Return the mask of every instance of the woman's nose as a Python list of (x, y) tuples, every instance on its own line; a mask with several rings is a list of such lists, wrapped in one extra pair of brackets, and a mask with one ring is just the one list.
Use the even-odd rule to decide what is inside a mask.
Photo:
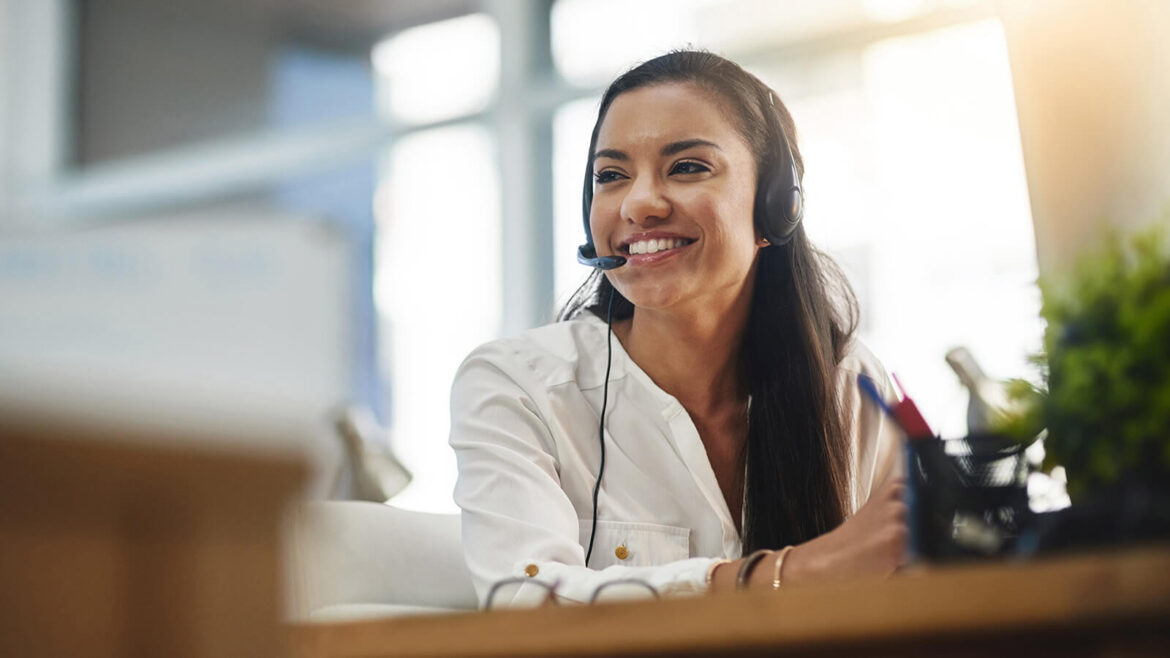
[(634, 180), (628, 188), (627, 193), (622, 202), (621, 211), (623, 219), (639, 225), (643, 225), (667, 218), (671, 211), (671, 206), (663, 191), (659, 182), (652, 177), (643, 177)]

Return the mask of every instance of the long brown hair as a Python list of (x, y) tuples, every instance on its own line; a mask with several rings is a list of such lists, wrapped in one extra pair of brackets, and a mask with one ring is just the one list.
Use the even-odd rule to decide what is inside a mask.
[[(745, 452), (744, 551), (805, 542), (838, 526), (844, 519), (850, 502), (850, 444), (847, 421), (836, 390), (838, 367), (858, 326), (857, 301), (846, 279), (833, 261), (810, 244), (801, 225), (788, 244), (761, 249), (748, 322), (740, 356), (751, 401)], [(734, 111), (739, 130), (753, 152), (758, 172), (768, 172), (776, 161), (782, 141), (775, 131), (783, 129), (800, 177), (804, 171), (791, 116), (772, 89), (733, 62), (704, 51), (675, 51), (645, 62), (617, 78), (603, 94), (590, 145), (584, 192), (586, 235), (593, 180), (592, 161), (601, 125), (613, 100), (626, 91), (658, 84), (689, 83), (720, 96)], [(570, 319), (587, 310), (604, 318), (611, 293), (615, 321), (631, 317), (635, 307), (596, 269), (563, 308), (558, 318)]]

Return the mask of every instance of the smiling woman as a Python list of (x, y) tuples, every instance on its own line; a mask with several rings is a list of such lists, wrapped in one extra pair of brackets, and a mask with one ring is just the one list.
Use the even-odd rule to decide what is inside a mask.
[[(782, 582), (893, 572), (903, 553), (906, 520), (897, 473), (898, 437), (856, 389), (857, 376), (867, 375), (889, 394), (888, 380), (878, 361), (854, 339), (857, 302), (836, 267), (809, 243), (800, 224), (802, 164), (790, 115), (773, 92), (734, 63), (706, 52), (682, 51), (650, 60), (619, 77), (603, 95), (589, 150), (584, 193), (586, 239), (579, 258), (598, 268), (562, 312), (562, 322), (484, 345), (466, 359), (453, 385), (451, 442), (460, 464), (455, 500), (463, 508), (465, 553), (482, 600), (495, 582), (521, 578), (558, 582), (557, 595), (580, 602), (604, 584), (634, 577), (667, 594), (752, 586), (779, 588)], [(520, 587), (507, 593), (510, 602), (544, 598), (544, 589)]]

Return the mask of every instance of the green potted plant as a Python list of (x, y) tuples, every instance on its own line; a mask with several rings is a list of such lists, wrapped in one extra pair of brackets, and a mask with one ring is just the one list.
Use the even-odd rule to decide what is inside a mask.
[[(1170, 244), (1165, 229), (1157, 227), (1126, 239), (1111, 233), (1098, 249), (1082, 258), (1067, 277), (1042, 281), (1042, 315), (1047, 322), (1043, 354), (1037, 356), (1044, 384), (1037, 386), (1019, 379), (1010, 384), (1017, 411), (1003, 419), (997, 431), (1024, 440), (1047, 428), (1045, 465), (1062, 465), (1067, 473), (1069, 494), (1075, 507), (1082, 501), (1106, 497), (1131, 499), (1135, 490), (1153, 514), (1166, 524), (1170, 487)], [(1110, 505), (1133, 506), (1126, 502), (1114, 502)]]

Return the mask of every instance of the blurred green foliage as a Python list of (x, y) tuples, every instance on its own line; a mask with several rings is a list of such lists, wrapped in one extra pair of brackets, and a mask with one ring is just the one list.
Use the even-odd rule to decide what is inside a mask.
[(997, 430), (1025, 440), (1047, 426), (1046, 461), (1066, 467), (1071, 495), (1130, 476), (1151, 483), (1170, 479), (1170, 255), (1165, 228), (1160, 226), (1126, 239), (1110, 233), (1100, 248), (1082, 259), (1066, 279), (1042, 281), (1042, 316), (1046, 319), (1045, 354), (1037, 356), (1045, 386), (1037, 387), (1022, 379), (1010, 383), (1010, 393), (1020, 411), (1004, 419)]

